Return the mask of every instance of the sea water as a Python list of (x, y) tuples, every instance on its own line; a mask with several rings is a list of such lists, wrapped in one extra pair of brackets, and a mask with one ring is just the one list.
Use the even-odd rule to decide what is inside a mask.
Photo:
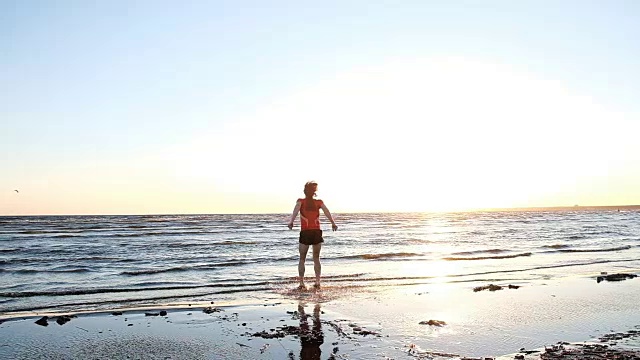
[[(155, 304), (184, 303), (224, 299), (231, 301), (267, 293), (278, 294), (282, 289), (296, 286), (298, 256), (298, 230), (287, 229), (288, 214), (249, 214), (241, 215), (59, 216), (0, 217), (0, 315), (24, 312), (100, 310)], [(577, 276), (596, 276), (604, 272), (637, 272), (640, 267), (640, 214), (639, 210), (594, 209), (588, 210), (523, 211), (442, 213), (396, 213), (334, 214), (340, 230), (331, 233), (327, 220), (323, 223), (325, 241), (322, 247), (323, 282), (333, 288), (358, 286), (368, 288), (437, 283), (462, 283), (471, 287), (501, 281), (517, 284), (538, 280)], [(309, 253), (306, 276), (313, 276), (312, 260)]]

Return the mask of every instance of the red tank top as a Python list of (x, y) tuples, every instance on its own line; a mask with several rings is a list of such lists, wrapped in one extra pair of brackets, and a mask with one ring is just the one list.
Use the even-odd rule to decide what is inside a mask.
[(323, 204), (323, 200), (313, 200), (314, 204), (313, 209), (307, 209), (307, 200), (304, 198), (298, 199), (301, 203), (300, 213), (301, 225), (301, 230), (316, 229), (320, 229), (319, 210)]

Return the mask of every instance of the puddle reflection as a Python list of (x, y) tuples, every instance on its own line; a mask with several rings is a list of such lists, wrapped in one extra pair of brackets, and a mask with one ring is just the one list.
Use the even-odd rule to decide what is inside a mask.
[[(307, 314), (305, 311), (304, 304), (299, 301), (298, 310), (300, 317), (300, 339), (301, 345), (300, 356), (300, 360), (319, 360), (321, 357), (321, 351), (320, 347), (324, 342), (324, 334), (322, 330), (322, 326), (320, 316), (320, 304), (316, 303), (314, 306), (312, 315)], [(309, 317), (311, 321), (311, 325), (309, 322)]]

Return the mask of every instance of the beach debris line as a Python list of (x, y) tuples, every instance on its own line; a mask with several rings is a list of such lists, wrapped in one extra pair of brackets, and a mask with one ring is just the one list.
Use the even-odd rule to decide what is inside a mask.
[[(505, 287), (499, 285), (491, 284), (488, 285), (476, 287), (472, 291), (477, 292), (485, 290), (494, 291), (501, 290)], [(517, 289), (521, 286), (516, 285), (512, 285), (510, 284), (506, 287), (509, 289)]]
[(420, 321), (419, 324), (422, 325), (426, 325), (440, 327), (446, 325), (446, 322), (441, 320), (436, 320), (430, 319), (432, 320), (424, 321)]
[(622, 273), (618, 273), (616, 274), (612, 274), (600, 276), (599, 275), (596, 279), (598, 284), (599, 283), (603, 281), (622, 281), (627, 279), (631, 279), (637, 277), (637, 275), (633, 274)]
[(549, 359), (605, 359), (626, 359), (630, 360), (640, 358), (637, 352), (633, 350), (618, 349), (612, 348), (608, 345), (604, 344), (593, 344), (589, 343), (579, 344), (573, 344), (562, 342), (550, 347), (545, 347), (544, 352), (540, 354), (540, 359), (546, 360)]
[[(525, 348), (521, 348), (518, 354), (515, 354), (514, 359), (566, 360), (603, 359), (632, 360), (636, 360), (640, 359), (640, 350), (635, 346), (628, 347), (624, 346), (617, 346), (619, 342), (629, 339), (633, 342), (640, 337), (640, 330), (630, 330), (626, 332), (617, 332), (603, 335), (597, 339), (600, 343), (594, 342), (572, 343), (562, 341), (550, 346), (535, 350), (525, 350)], [(540, 353), (532, 357), (525, 357), (535, 353)]]
[(640, 337), (640, 330), (629, 330), (629, 331), (625, 333), (617, 332), (619, 333), (614, 333), (606, 334), (599, 338), (600, 343), (601, 342), (606, 342), (617, 341), (622, 340), (628, 338)]
[(527, 355), (531, 354), (538, 353), (541, 351), (539, 350), (526, 350), (526, 348), (521, 348), (519, 351), (519, 352)]
[[(290, 335), (298, 338), (303, 342), (307, 344), (323, 344), (325, 335), (321, 329), (314, 327), (320, 324), (329, 325), (332, 330), (340, 337), (350, 339), (354, 339), (354, 335), (365, 337), (369, 335), (381, 337), (378, 332), (365, 329), (357, 324), (343, 320), (327, 321), (314, 318), (315, 326), (310, 326), (306, 325), (307, 320), (310, 316), (307, 314), (302, 314), (296, 311), (287, 311), (287, 314), (292, 315), (293, 318), (297, 318), (301, 320), (300, 326), (292, 325), (284, 325), (269, 329), (255, 332), (246, 332), (240, 336), (244, 336), (259, 337), (265, 339), (280, 339)], [(348, 334), (339, 323), (346, 322), (348, 326), (352, 331)], [(333, 351), (332, 358), (336, 358), (336, 353), (340, 350), (336, 345), (339, 343), (335, 341)]]
[[(349, 336), (341, 327), (338, 323), (340, 321), (347, 321), (345, 320), (330, 321), (322, 320), (322, 323), (332, 327), (335, 332), (340, 336), (347, 338), (349, 338)], [(337, 346), (337, 343), (332, 344)]]

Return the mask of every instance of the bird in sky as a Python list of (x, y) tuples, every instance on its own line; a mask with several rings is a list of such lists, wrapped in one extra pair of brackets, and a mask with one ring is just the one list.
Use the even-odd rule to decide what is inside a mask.
[(17, 193), (19, 193), (19, 191), (17, 190), (13, 190)]

